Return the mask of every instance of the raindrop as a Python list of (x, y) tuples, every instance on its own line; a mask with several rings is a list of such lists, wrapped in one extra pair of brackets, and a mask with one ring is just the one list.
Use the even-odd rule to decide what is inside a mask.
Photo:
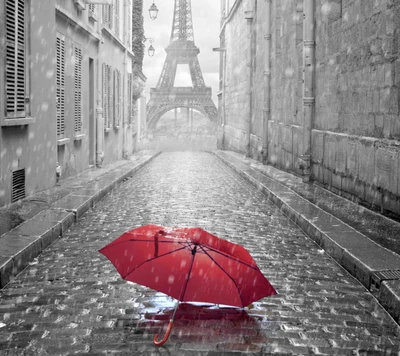
[(321, 11), (324, 16), (328, 16), (330, 12), (332, 7), (331, 4), (327, 3), (326, 3), (322, 5), (321, 10)]
[(46, 77), (49, 79), (50, 79), (52, 78), (54, 74), (54, 70), (50, 69), (48, 69), (46, 73)]
[(294, 69), (291, 67), (287, 67), (289, 68), (286, 68), (285, 72), (285, 76), (288, 78), (291, 78), (292, 77), (294, 73)]
[(41, 106), (41, 110), (44, 112), (48, 112), (47, 111), (49, 107), (49, 106), (47, 102), (43, 102)]

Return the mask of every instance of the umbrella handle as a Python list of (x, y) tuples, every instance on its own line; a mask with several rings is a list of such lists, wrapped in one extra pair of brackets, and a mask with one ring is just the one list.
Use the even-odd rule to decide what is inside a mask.
[(172, 329), (174, 321), (172, 320), (170, 320), (168, 327), (164, 336), (162, 340), (158, 341), (157, 341), (159, 334), (154, 335), (154, 340), (153, 338), (154, 343), (156, 346), (160, 346), (164, 344), (168, 339)]

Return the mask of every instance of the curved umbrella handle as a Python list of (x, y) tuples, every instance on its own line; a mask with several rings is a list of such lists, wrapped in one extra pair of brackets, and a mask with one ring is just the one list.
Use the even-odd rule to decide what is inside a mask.
[(159, 334), (154, 335), (154, 340), (153, 338), (154, 343), (156, 346), (160, 346), (164, 344), (168, 339), (172, 329), (174, 321), (172, 320), (170, 320), (168, 327), (164, 336), (162, 340), (158, 341), (157, 341)]

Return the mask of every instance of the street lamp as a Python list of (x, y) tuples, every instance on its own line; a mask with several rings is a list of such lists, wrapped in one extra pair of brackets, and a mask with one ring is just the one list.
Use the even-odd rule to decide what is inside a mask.
[(153, 2), (149, 9), (149, 15), (152, 20), (155, 20), (157, 18), (158, 12), (159, 11), (155, 4), (154, 5), (154, 0), (153, 1)]
[(154, 40), (153, 38), (148, 38), (144, 37), (143, 42), (144, 43), (148, 40), (150, 43), (150, 45), (148, 49), (148, 55), (151, 57), (153, 57), (155, 53), (155, 50), (153, 46), (152, 45), (152, 44)]

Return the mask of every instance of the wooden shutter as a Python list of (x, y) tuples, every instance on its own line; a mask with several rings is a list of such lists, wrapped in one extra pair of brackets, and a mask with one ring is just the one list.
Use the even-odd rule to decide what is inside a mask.
[(109, 101), (109, 93), (108, 95), (109, 83), (108, 79), (109, 75), (108, 70), (108, 65), (104, 63), (103, 64), (103, 107), (104, 127), (108, 129), (108, 123), (109, 117), (108, 113), (109, 107), (108, 103)]
[(119, 20), (120, 11), (119, 0), (115, 0), (115, 34), (118, 38), (120, 35), (120, 18)]
[(111, 123), (113, 123), (114, 119), (114, 87), (113, 74), (112, 67), (108, 65), (108, 105), (109, 109), (108, 114), (109, 115), (108, 122), (108, 126), (106, 127), (110, 128)]
[(120, 126), (121, 110), (121, 73), (119, 70), (115, 69), (113, 74), (114, 88), (114, 126)]
[(108, 27), (111, 29), (113, 29), (114, 16), (113, 11), (114, 13), (113, 9), (113, 5), (108, 5), (109, 9), (109, 16)]
[(128, 73), (127, 84), (128, 97), (128, 101), (127, 120), (128, 126), (130, 126), (132, 121), (131, 119), (132, 107), (132, 73)]
[(109, 5), (103, 5), (103, 24), (107, 24), (108, 26), (109, 20)]
[(63, 138), (65, 133), (65, 40), (61, 36), (57, 36), (56, 43), (56, 103), (57, 133), (57, 138)]
[(75, 87), (74, 94), (74, 130), (75, 134), (81, 133), (82, 123), (82, 52), (81, 47), (75, 46), (74, 52), (75, 56), (74, 71), (74, 89)]
[(6, 0), (5, 5), (6, 18), (5, 22), (6, 26), (6, 64), (5, 73), (6, 117), (26, 117), (25, 102), (25, 91), (26, 87), (25, 66), (25, 58), (26, 54), (25, 43), (25, 0)]

